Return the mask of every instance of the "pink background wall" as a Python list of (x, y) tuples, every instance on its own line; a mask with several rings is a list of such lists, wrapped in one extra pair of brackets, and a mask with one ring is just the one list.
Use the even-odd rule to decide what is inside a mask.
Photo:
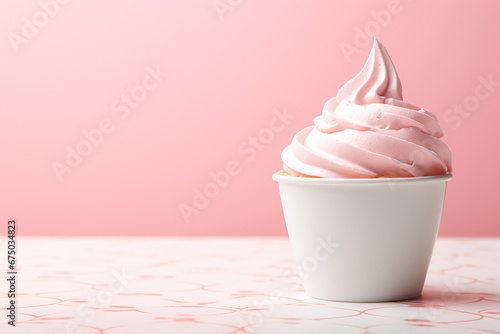
[[(270, 175), (281, 168), (280, 153), (299, 129), (309, 126), (338, 88), (360, 70), (368, 54), (372, 37), (363, 38), (360, 31), (377, 36), (389, 51), (402, 79), (405, 99), (438, 115), (454, 160), (454, 179), (450, 182), (440, 235), (499, 236), (498, 211), (500, 180), (493, 171), (500, 163), (498, 148), (500, 141), (500, 44), (499, 1), (395, 1), (217, 0), (181, 1), (73, 1), (60, 4), (54, 0), (26, 1), (0, 1), (0, 222), (15, 216), (21, 224), (19, 234), (32, 235), (280, 235), (286, 234), (277, 187)], [(228, 168), (232, 173), (220, 189), (207, 187), (213, 198), (197, 203), (200, 209), (185, 221), (180, 213), (181, 204), (191, 205), (196, 189), (202, 190), (211, 180), (210, 173)], [(82, 152), (81, 162), (74, 156), (66, 163), (68, 149)], [(57, 175), (53, 168), (54, 162), (68, 166)], [(292, 116), (282, 121), (272, 118), (285, 112)], [(93, 143), (87, 142), (84, 130), (91, 131)], [(494, 85), (485, 85), (483, 81), (494, 80)], [(350, 45), (351, 53), (341, 52)], [(255, 144), (251, 138), (260, 135)]]

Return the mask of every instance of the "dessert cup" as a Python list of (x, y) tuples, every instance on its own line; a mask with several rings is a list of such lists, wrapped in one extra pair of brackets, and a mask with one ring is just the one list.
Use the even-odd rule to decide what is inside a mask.
[(345, 179), (294, 177), (275, 174), (273, 178), (278, 183), (287, 229), (301, 278), (306, 294), (312, 297), (326, 300), (356, 302), (374, 302), (393, 301), (413, 298), (421, 295), (440, 222), (447, 182), (452, 178), (451, 174), (424, 177)]

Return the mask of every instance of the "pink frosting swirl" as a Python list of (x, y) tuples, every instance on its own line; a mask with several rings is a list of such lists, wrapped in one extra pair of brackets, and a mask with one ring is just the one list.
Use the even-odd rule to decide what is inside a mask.
[(402, 90), (399, 78), (386, 49), (375, 39), (371, 52), (366, 63), (361, 72), (342, 87), (336, 96), (325, 103), (322, 115), (314, 120), (315, 125), (299, 131), (294, 137), (291, 144), (282, 153), (284, 168), (287, 172), (297, 175), (328, 178), (359, 178), (427, 176), (451, 173), (451, 154), (447, 146), (439, 139), (443, 134), (436, 117), (431, 113), (411, 104), (402, 101)]

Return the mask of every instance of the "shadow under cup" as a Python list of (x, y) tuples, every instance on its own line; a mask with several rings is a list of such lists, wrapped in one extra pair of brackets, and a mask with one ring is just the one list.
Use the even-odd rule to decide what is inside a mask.
[(452, 178), (451, 174), (425, 177), (398, 178), (348, 179), (308, 178), (276, 175), (272, 178), (278, 182), (287, 229), (303, 285), (308, 296), (320, 299), (357, 302), (376, 302), (402, 300), (420, 296), (422, 291), (440, 223), (447, 182)]

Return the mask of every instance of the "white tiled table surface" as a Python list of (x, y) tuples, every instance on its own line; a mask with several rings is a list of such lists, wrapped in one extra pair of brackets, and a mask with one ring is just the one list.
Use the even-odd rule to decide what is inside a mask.
[[(221, 238), (49, 238), (20, 237), (18, 241), (19, 252), (18, 303), (17, 327), (8, 326), (5, 308), (0, 322), (0, 333), (71, 333), (94, 334), (147, 333), (347, 333), (371, 334), (412, 333), (500, 333), (500, 238), (438, 238), (422, 298), (407, 301), (384, 303), (346, 303), (322, 301), (307, 297), (299, 284), (288, 239), (284, 237)], [(2, 270), (0, 288), (1, 306), (7, 305), (6, 270)], [(5, 253), (6, 243), (3, 237), (0, 245)], [(1, 265), (6, 269), (6, 258)]]

